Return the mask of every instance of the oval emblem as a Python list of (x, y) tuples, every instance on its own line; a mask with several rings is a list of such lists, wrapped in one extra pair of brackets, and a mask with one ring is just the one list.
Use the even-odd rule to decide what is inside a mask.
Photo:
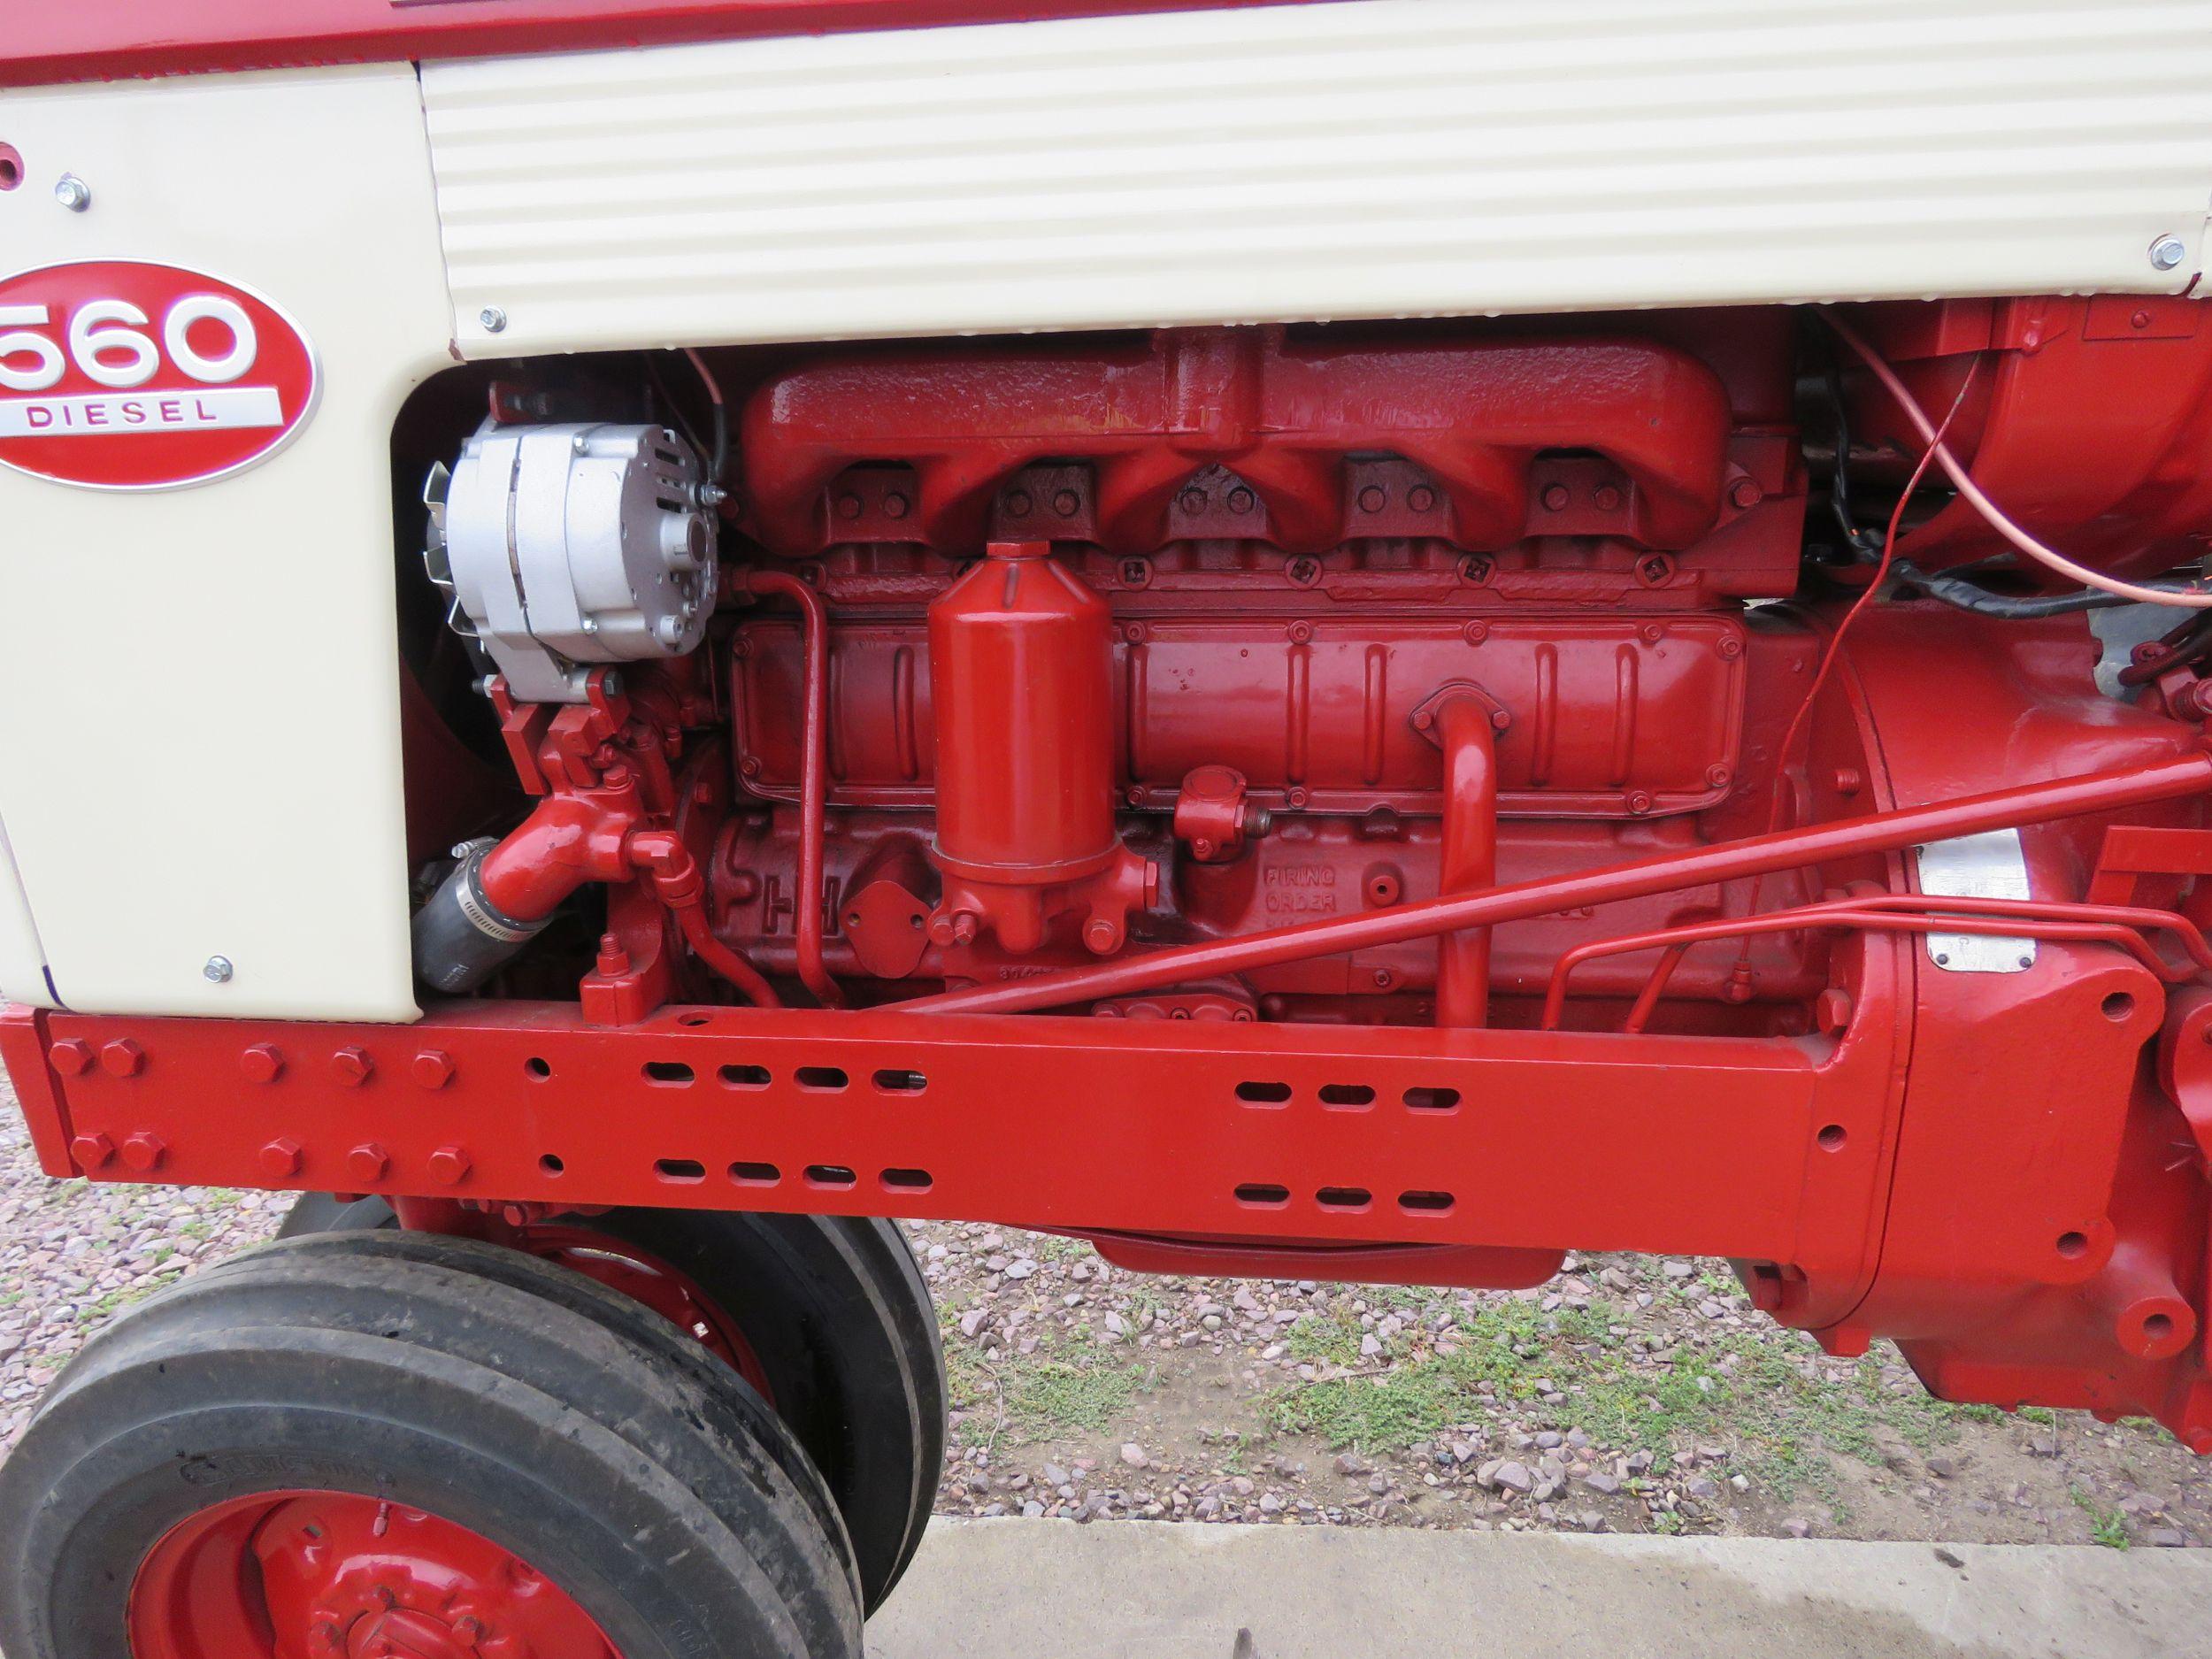
[(0, 464), (50, 480), (96, 488), (147, 490), (182, 487), (220, 478), (265, 458), (290, 440), (311, 414), (319, 388), (317, 359), (304, 334), (273, 303), (253, 291), (204, 273), (157, 263), (102, 259), (49, 266), (0, 279)]

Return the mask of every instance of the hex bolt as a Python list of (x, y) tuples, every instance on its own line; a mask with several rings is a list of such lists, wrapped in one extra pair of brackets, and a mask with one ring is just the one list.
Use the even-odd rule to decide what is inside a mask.
[(167, 1148), (161, 1138), (149, 1131), (139, 1131), (127, 1137), (120, 1148), (120, 1156), (125, 1165), (140, 1173), (150, 1173), (159, 1169), (165, 1159)]
[(1853, 1000), (1848, 992), (1839, 987), (1831, 987), (1822, 991), (1816, 1002), (1815, 1023), (1822, 1032), (1832, 1037), (1840, 1036), (1848, 1028), (1853, 1010)]
[(502, 308), (495, 306), (486, 306), (480, 312), (479, 321), (486, 332), (495, 334), (502, 332), (506, 328), (508, 322), (507, 315)]
[(2154, 241), (2149, 249), (2149, 260), (2155, 270), (2169, 271), (2177, 268), (2186, 257), (2186, 245), (2178, 235), (2164, 234)]
[(434, 1179), (442, 1185), (450, 1186), (458, 1185), (466, 1179), (472, 1170), (472, 1161), (465, 1149), (457, 1145), (449, 1145), (434, 1149), (427, 1160), (429, 1171)]
[(382, 1180), (389, 1167), (389, 1156), (382, 1147), (375, 1142), (366, 1142), (353, 1148), (347, 1155), (347, 1168), (352, 1177), (366, 1185)]
[(70, 1148), (73, 1160), (80, 1169), (88, 1173), (101, 1169), (113, 1157), (115, 1149), (112, 1142), (105, 1133), (96, 1132), (73, 1137)]
[(82, 1075), (94, 1062), (93, 1049), (84, 1040), (72, 1038), (62, 1040), (52, 1044), (49, 1052), (50, 1063), (57, 1071), (68, 1076)]
[(288, 1179), (298, 1176), (303, 1165), (303, 1151), (298, 1142), (287, 1136), (279, 1136), (265, 1144), (258, 1155), (259, 1165), (264, 1173), (274, 1179)]
[(64, 173), (55, 184), (53, 193), (58, 203), (72, 212), (83, 212), (88, 210), (92, 200), (92, 193), (88, 184), (74, 173)]
[(114, 1078), (122, 1079), (136, 1076), (144, 1068), (145, 1056), (142, 1048), (132, 1039), (121, 1038), (111, 1041), (103, 1046), (100, 1054), (101, 1067)]
[(219, 984), (227, 983), (234, 976), (234, 964), (228, 958), (220, 955), (215, 955), (209, 957), (204, 965), (203, 972), (204, 977), (211, 983)]
[(333, 1055), (332, 1070), (338, 1081), (346, 1087), (359, 1087), (368, 1079), (373, 1071), (373, 1061), (366, 1051), (357, 1046), (349, 1045), (340, 1048)]
[(411, 1072), (416, 1083), (427, 1089), (442, 1088), (454, 1077), (456, 1067), (451, 1056), (442, 1050), (426, 1049), (419, 1053), (412, 1061)]
[(285, 1062), (281, 1051), (273, 1044), (259, 1043), (250, 1046), (242, 1052), (240, 1059), (241, 1072), (248, 1081), (258, 1084), (273, 1083), (282, 1072)]

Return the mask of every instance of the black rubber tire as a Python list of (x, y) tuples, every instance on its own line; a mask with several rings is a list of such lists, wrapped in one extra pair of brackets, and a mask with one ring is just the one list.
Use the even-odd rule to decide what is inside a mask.
[(704, 1652), (782, 1659), (857, 1659), (863, 1648), (856, 1573), (833, 1502), (800, 1447), (749, 1385), (656, 1315), (574, 1273), (510, 1250), (396, 1231), (355, 1231), (284, 1240), (205, 1271), (125, 1314), (93, 1340), (57, 1381), (0, 1474), (0, 1647), (12, 1659), (116, 1659), (128, 1653), (126, 1601), (140, 1562), (168, 1529), (192, 1514), (237, 1497), (305, 1486), (355, 1492), (419, 1507), (479, 1532), (546, 1572), (589, 1613), (626, 1659), (692, 1659)]
[[(741, 1327), (759, 1362), (775, 1406), (829, 1484), (852, 1540), (866, 1612), (880, 1606), (909, 1565), (930, 1515), (942, 1468), (949, 1400), (941, 1342), (926, 1286), (905, 1235), (893, 1221), (865, 1218), (634, 1209), (562, 1219), (562, 1225), (604, 1233), (681, 1270)], [(307, 1194), (300, 1200), (280, 1230), (287, 1236), (319, 1228), (396, 1227), (389, 1207), (374, 1197), (342, 1204), (332, 1194)]]

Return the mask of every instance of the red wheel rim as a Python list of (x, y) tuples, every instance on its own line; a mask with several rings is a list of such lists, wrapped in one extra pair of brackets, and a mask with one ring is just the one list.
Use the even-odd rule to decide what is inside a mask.
[(596, 1623), (565, 1592), (513, 1554), (469, 1529), (407, 1505), (353, 1494), (288, 1490), (232, 1500), (189, 1517), (159, 1539), (141, 1565), (131, 1589), (127, 1616), (131, 1659), (621, 1659)]
[(738, 1324), (687, 1275), (665, 1262), (617, 1238), (581, 1226), (527, 1223), (502, 1236), (504, 1241), (527, 1253), (571, 1269), (634, 1300), (687, 1333), (745, 1379), (772, 1408), (775, 1400), (764, 1367)]

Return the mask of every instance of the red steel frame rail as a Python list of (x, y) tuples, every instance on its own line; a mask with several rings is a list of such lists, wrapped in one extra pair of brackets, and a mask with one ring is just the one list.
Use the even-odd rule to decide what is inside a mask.
[[(1886, 1032), (1816, 1055), (1796, 1042), (1749, 1039), (1018, 1017), (924, 1018), (891, 1010), (670, 1008), (632, 1027), (591, 1026), (569, 1003), (448, 1002), (411, 1027), (87, 1016), (15, 1009), (0, 1017), (0, 1042), (44, 1167), (57, 1176), (594, 1205), (634, 1204), (982, 1219), (1040, 1227), (1349, 1242), (1639, 1248), (1793, 1260), (1804, 1205), (1863, 1214), (1880, 1142)], [(1508, 1178), (1549, 1165), (1563, 1144), (1578, 1148), (1571, 1183)], [(1851, 1156), (1816, 1157), (1817, 1135), (1839, 1122), (1855, 1137)]]

